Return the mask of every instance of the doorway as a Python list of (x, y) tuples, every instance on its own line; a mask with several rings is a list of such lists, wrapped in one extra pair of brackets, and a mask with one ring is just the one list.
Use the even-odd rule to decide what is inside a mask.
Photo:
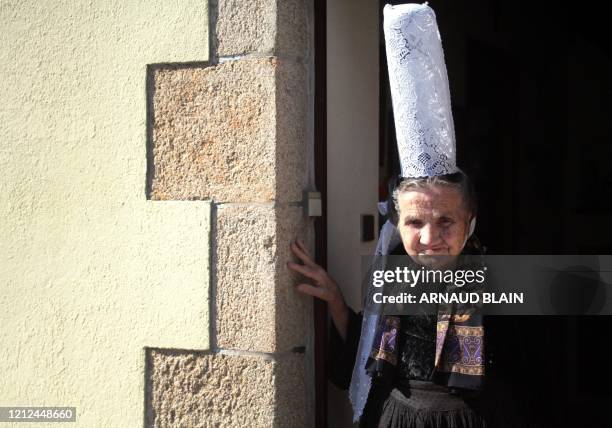
[[(612, 254), (612, 198), (608, 195), (612, 184), (611, 104), (612, 44), (603, 13), (588, 12), (588, 19), (580, 21), (570, 14), (576, 11), (535, 3), (524, 9), (511, 2), (477, 0), (448, 2), (433, 0), (428, 3), (436, 13), (443, 44), (450, 85), (459, 166), (474, 180), (479, 197), (480, 214), (475, 232), (491, 254)], [(382, 1), (338, 0), (326, 4), (326, 158), (327, 192), (326, 258), (328, 270), (341, 286), (348, 304), (355, 310), (361, 309), (360, 280), (360, 256), (373, 253), (376, 240), (363, 241), (363, 215), (374, 215), (375, 239), (380, 225), (376, 203), (386, 197), (387, 178), (399, 173), (382, 33)], [(536, 317), (519, 320), (531, 334), (525, 335), (535, 361), (525, 387), (542, 392), (556, 390), (556, 420), (561, 426), (569, 421), (590, 427), (602, 415), (601, 409), (612, 397), (606, 386), (612, 381), (612, 376), (604, 370), (595, 377), (580, 367), (606, 367), (607, 345), (603, 339), (612, 326), (611, 317)], [(346, 393), (328, 385), (328, 426), (351, 427), (352, 414)], [(499, 320), (499, 332), (517, 325), (517, 319)], [(552, 351), (563, 357), (550, 360)], [(538, 332), (550, 332), (544, 340)], [(406, 1), (387, 1), (396, 5)]]

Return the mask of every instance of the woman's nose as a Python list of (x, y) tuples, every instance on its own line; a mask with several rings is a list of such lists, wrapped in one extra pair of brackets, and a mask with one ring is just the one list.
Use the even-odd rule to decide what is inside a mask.
[(420, 243), (423, 245), (429, 246), (434, 244), (438, 241), (439, 237), (439, 232), (436, 227), (430, 224), (427, 224), (421, 228), (420, 233)]

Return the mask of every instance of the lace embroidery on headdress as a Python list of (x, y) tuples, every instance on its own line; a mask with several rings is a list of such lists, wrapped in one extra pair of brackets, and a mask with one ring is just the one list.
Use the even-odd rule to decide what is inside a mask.
[(384, 8), (385, 17), (384, 26), (388, 67), (398, 147), (403, 177), (417, 177), (443, 175), (456, 172), (455, 139), (448, 81), (440, 37), (433, 10), (429, 7), (415, 4), (408, 4)]

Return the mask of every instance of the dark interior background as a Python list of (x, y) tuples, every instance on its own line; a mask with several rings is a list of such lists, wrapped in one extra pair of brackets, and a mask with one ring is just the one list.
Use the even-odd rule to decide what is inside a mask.
[[(448, 70), (457, 143), (458, 164), (474, 181), (479, 197), (479, 213), (476, 233), (490, 254), (612, 254), (612, 167), (612, 107), (612, 56), (610, 24), (603, 9), (590, 2), (578, 8), (563, 7), (560, 3), (522, 3), (493, 0), (441, 1), (432, 0), (428, 3), (436, 13)], [(612, 394), (612, 372), (608, 365), (612, 360), (608, 345), (612, 324), (607, 316), (536, 316), (530, 317), (497, 317), (490, 322), (489, 335), (503, 351), (498, 357), (513, 375), (518, 400), (529, 401), (530, 420), (540, 419), (545, 426), (612, 426), (612, 418), (606, 415)], [(380, 155), (380, 198), (386, 198), (387, 178), (399, 173), (381, 20)], [(381, 14), (385, 3), (399, 4), (406, 1), (381, 1)]]

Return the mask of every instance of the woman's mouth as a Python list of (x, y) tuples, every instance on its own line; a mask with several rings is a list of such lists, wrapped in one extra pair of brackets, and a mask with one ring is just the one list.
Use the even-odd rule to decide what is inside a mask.
[(423, 250), (418, 254), (420, 255), (443, 255), (448, 254), (448, 248), (444, 247), (434, 247), (436, 248), (431, 248)]

